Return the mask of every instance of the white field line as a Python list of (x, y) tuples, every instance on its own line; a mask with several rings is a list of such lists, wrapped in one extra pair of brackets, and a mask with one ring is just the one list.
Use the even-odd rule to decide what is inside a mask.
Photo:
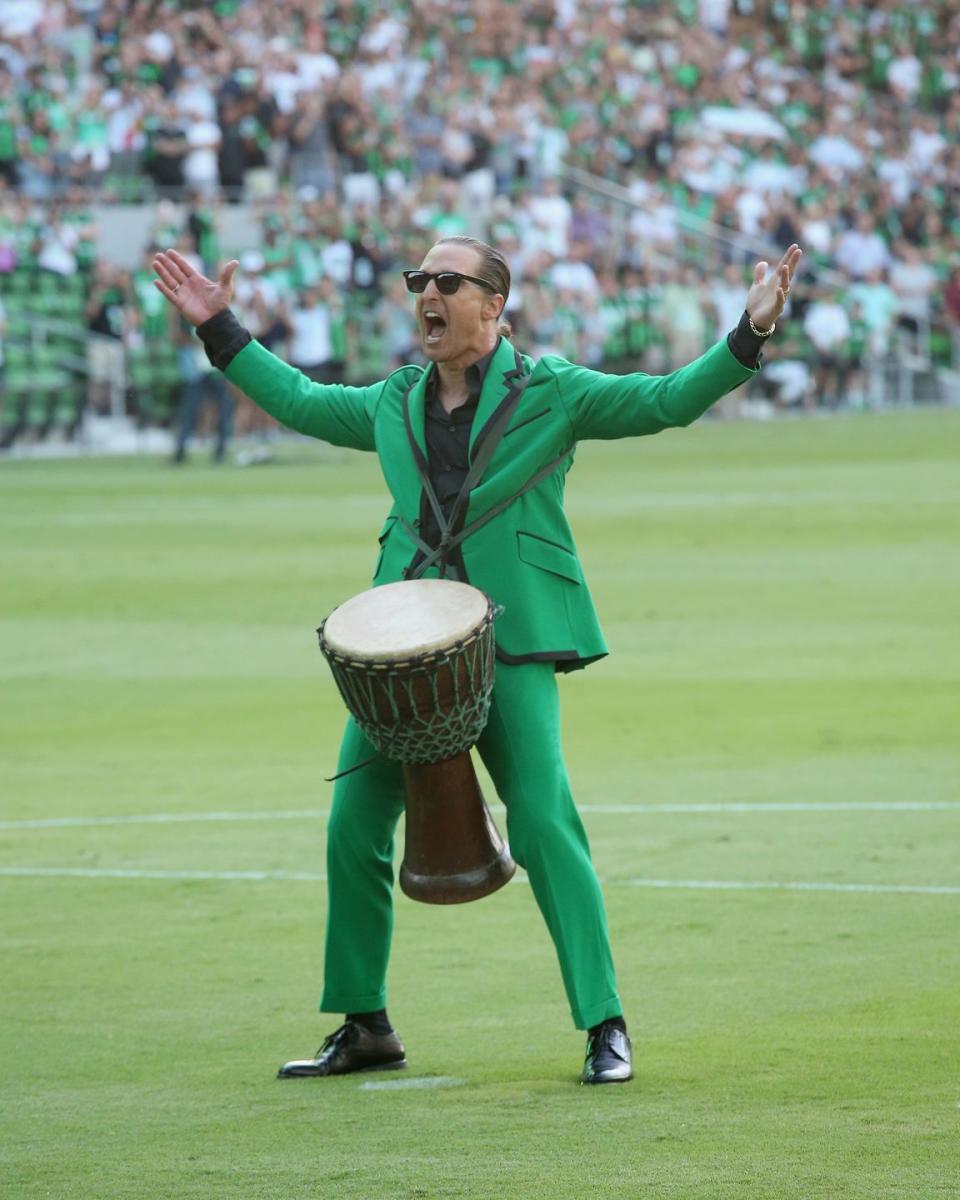
[[(881, 812), (919, 812), (960, 811), (960, 801), (776, 802), (626, 804), (583, 804), (578, 806), (580, 813), (598, 815), (717, 814)], [(130, 825), (291, 821), (323, 819), (329, 815), (328, 809), (304, 809), (224, 812), (134, 814), (128, 815), (8, 819), (0, 820), (0, 831), (12, 832), (32, 830)], [(491, 805), (492, 812), (505, 812), (501, 805)]]
[[(960, 885), (938, 885), (839, 883), (811, 881), (670, 880), (638, 878), (613, 879), (602, 881), (604, 886), (655, 889), (723, 891), (788, 891), (838, 893), (936, 895), (960, 896)], [(0, 878), (61, 878), (184, 881), (297, 882), (320, 883), (327, 881), (324, 873), (277, 871), (201, 871), (154, 869), (70, 868), (65, 867), (0, 867)], [(528, 883), (526, 876), (517, 875), (514, 882)]]
[(0, 820), (0, 831), (133, 825), (234, 822), (253, 822), (319, 819), (328, 816), (329, 810), (323, 809), (296, 810), (181, 813), (161, 813), (106, 816), (91, 816)]
[(364, 1082), (359, 1085), (358, 1090), (373, 1091), (401, 1090), (433, 1088), (446, 1088), (464, 1085), (466, 1080), (454, 1077), (431, 1076), (400, 1079)]

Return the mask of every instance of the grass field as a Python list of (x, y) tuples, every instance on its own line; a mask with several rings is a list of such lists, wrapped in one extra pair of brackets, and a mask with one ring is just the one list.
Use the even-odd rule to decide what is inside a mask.
[(408, 1046), (409, 1072), (321, 1081), (275, 1081), (278, 1062), (312, 1052), (337, 1020), (316, 1015), (323, 918), (323, 828), (343, 711), (312, 632), (331, 607), (366, 587), (386, 500), (372, 459), (298, 443), (276, 465), (250, 470), (127, 460), (0, 464), (0, 737), (1, 741), (0, 1194), (2, 1198), (578, 1198), (587, 1194), (679, 1200), (932, 1200), (960, 1195), (960, 759), (958, 748), (960, 411), (918, 412), (753, 424), (709, 423), (641, 442), (582, 446), (569, 483), (569, 510), (612, 650), (609, 660), (562, 681), (568, 761), (605, 889), (639, 1076), (625, 1088), (578, 1088), (583, 1038), (571, 1028), (552, 951), (525, 882), (464, 908), (434, 909), (399, 898), (390, 1011)]

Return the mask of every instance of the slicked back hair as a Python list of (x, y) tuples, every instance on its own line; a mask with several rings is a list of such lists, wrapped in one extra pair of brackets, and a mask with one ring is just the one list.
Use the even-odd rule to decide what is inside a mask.
[[(441, 239), (435, 244), (457, 244), (466, 246), (476, 251), (480, 258), (480, 265), (477, 276), (486, 280), (496, 293), (503, 295), (505, 304), (511, 288), (511, 274), (509, 266), (503, 255), (492, 246), (478, 239), (465, 235), (452, 235)], [(512, 333), (510, 325), (505, 321), (499, 321), (497, 330), (508, 339)]]

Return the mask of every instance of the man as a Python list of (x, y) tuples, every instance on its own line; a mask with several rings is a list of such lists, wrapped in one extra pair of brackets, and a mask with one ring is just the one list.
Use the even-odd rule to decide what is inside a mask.
[(851, 328), (846, 309), (835, 292), (827, 287), (820, 287), (815, 300), (808, 306), (802, 326), (815, 349), (814, 372), (817, 401), (821, 406), (839, 406), (844, 399), (847, 377), (847, 366), (844, 353), (851, 335)]
[[(562, 507), (563, 488), (577, 440), (646, 434), (688, 423), (757, 370), (760, 350), (782, 309), (801, 250), (793, 245), (767, 280), (765, 263), (758, 263), (739, 329), (692, 364), (665, 378), (604, 375), (547, 355), (536, 363), (515, 351), (498, 323), (510, 288), (510, 269), (496, 249), (467, 237), (451, 237), (432, 246), (419, 270), (406, 272), (428, 368), (403, 367), (381, 383), (365, 388), (316, 385), (257, 345), (229, 312), (235, 261), (214, 281), (202, 277), (174, 250), (156, 257), (157, 287), (197, 329), (214, 364), (255, 401), (291, 428), (345, 446), (377, 452), (394, 504), (383, 528), (374, 585), (420, 576), (450, 575), (480, 587), (505, 608), (496, 626), (498, 664), (489, 721), (477, 747), (506, 809), (511, 854), (525, 869), (557, 950), (574, 1023), (588, 1034), (583, 1083), (623, 1082), (632, 1077), (631, 1047), (617, 990), (602, 896), (561, 756), (556, 673), (588, 665), (607, 652)], [(401, 768), (374, 753), (351, 718), (341, 750), (340, 771), (373, 760), (337, 781), (328, 833), (328, 914), (322, 1010), (347, 1014), (313, 1059), (290, 1062), (279, 1070), (282, 1077), (339, 1074), (356, 1070), (405, 1066), (405, 1049), (387, 1017), (385, 982), (392, 926), (393, 832), (404, 806)], [(485, 465), (467, 496), (459, 497), (477, 460)]]

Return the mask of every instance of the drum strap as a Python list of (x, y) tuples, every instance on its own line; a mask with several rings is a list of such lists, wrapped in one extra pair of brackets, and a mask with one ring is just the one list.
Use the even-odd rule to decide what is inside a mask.
[(493, 506), (481, 516), (455, 534), (448, 532), (444, 534), (438, 547), (432, 548), (427, 545), (405, 519), (401, 516), (400, 521), (407, 534), (425, 556), (408, 578), (419, 578), (431, 567), (493, 519), (498, 516), (523, 495), (535, 487), (558, 468), (570, 454), (573, 448), (568, 446), (560, 455), (538, 471), (519, 489)]
[(378, 755), (374, 755), (330, 777), (325, 778), (324, 782), (334, 782), (359, 770), (373, 763), (377, 759)]
[[(513, 385), (513, 393), (491, 426), (472, 462), (461, 489), (452, 505), (449, 518), (444, 513), (431, 483), (428, 463), (413, 435), (408, 406), (409, 388), (403, 399), (403, 412), (409, 441), (423, 488), (435, 516), (441, 535), (439, 546), (430, 547), (403, 516), (399, 516), (400, 524), (424, 557), (408, 578), (418, 578), (439, 562), (442, 567), (452, 551), (554, 471), (569, 455), (574, 447), (565, 448), (560, 455), (538, 471), (519, 489), (498, 503), (470, 524), (454, 533), (472, 491), (480, 481), (500, 443), (530, 379), (529, 375), (517, 379)], [(518, 373), (520, 360), (517, 355)]]

